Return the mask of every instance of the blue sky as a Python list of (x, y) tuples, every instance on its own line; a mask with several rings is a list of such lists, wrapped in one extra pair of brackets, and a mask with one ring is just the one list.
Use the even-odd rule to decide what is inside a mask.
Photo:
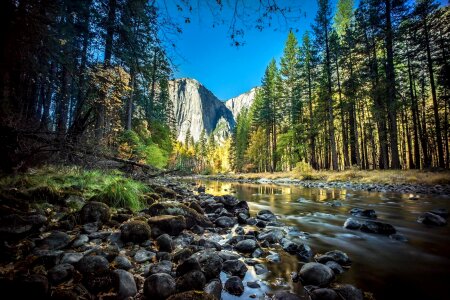
[[(192, 13), (186, 10), (178, 11), (176, 5), (179, 1), (166, 1), (167, 8), (172, 18), (182, 21), (187, 15), (192, 23), (181, 25), (183, 32), (175, 40), (177, 54), (171, 53), (178, 68), (173, 75), (177, 78), (182, 77), (195, 78), (208, 88), (221, 100), (225, 100), (243, 93), (260, 84), (263, 75), (266, 67), (273, 57), (278, 61), (282, 54), (289, 29), (282, 21), (281, 25), (275, 21), (277, 30), (266, 28), (261, 32), (255, 29), (245, 29), (245, 45), (238, 47), (231, 46), (228, 29), (229, 23), (213, 27), (213, 17), (207, 8), (193, 7)], [(314, 20), (317, 9), (317, 0), (285, 0), (284, 3), (292, 3), (301, 10), (301, 16), (296, 22), (288, 25), (298, 29), (296, 34), (299, 39), (306, 30), (310, 30), (310, 26)], [(226, 17), (232, 15), (230, 7), (226, 5), (227, 0), (223, 0), (224, 8), (222, 15)], [(259, 0), (241, 0), (247, 2), (259, 2)], [(338, 0), (332, 0), (333, 7)], [(203, 0), (207, 2), (216, 3), (212, 0)]]

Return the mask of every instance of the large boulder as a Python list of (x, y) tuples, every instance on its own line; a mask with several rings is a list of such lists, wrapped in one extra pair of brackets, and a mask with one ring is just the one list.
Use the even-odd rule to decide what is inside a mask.
[(68, 234), (64, 232), (58, 231), (52, 231), (51, 234), (44, 238), (40, 240), (36, 241), (36, 244), (37, 248), (41, 249), (50, 250), (57, 250), (65, 248), (70, 242), (71, 240)]
[(162, 234), (166, 233), (170, 235), (175, 236), (179, 235), (186, 227), (186, 221), (184, 217), (180, 215), (179, 216), (169, 215), (160, 215), (158, 216), (152, 217), (148, 219), (148, 223), (149, 223), (151, 227), (152, 237), (156, 237)]
[(114, 272), (117, 276), (117, 285), (116, 289), (119, 297), (119, 299), (125, 299), (129, 297), (132, 297), (137, 294), (137, 288), (136, 283), (132, 274), (124, 270), (119, 269), (114, 271)]
[(234, 247), (236, 251), (243, 253), (251, 253), (258, 247), (258, 243), (255, 240), (251, 239), (244, 239), (246, 240), (239, 241)]
[(144, 294), (148, 299), (163, 300), (176, 293), (176, 283), (174, 279), (170, 275), (163, 273), (158, 273), (150, 276), (145, 280), (144, 285), (144, 289), (143, 287)]
[(425, 212), (425, 213), (418, 217), (417, 222), (427, 225), (442, 226), (446, 225), (447, 223), (447, 221), (441, 216), (437, 214), (430, 212)]
[(360, 230), (364, 232), (371, 233), (387, 235), (390, 235), (396, 233), (396, 229), (391, 225), (390, 224), (372, 221), (367, 221), (363, 223), (362, 224)]
[(224, 261), (222, 271), (229, 274), (234, 276), (238, 276), (242, 278), (244, 277), (248, 269), (244, 262), (241, 261), (236, 259), (237, 260), (228, 260)]
[(121, 237), (122, 241), (127, 242), (137, 243), (141, 243), (149, 239), (151, 234), (151, 230), (149, 225), (143, 221), (136, 220), (132, 220), (125, 223), (120, 227), (121, 233)]
[(320, 263), (325, 264), (330, 261), (334, 261), (335, 262), (342, 266), (347, 266), (351, 265), (351, 261), (347, 254), (339, 250), (333, 250), (321, 255), (319, 254), (315, 256), (315, 260)]
[(186, 227), (189, 228), (193, 227), (194, 225), (198, 225), (204, 227), (213, 227), (213, 225), (208, 218), (200, 214), (195, 210), (183, 204), (178, 202), (168, 201), (169, 202), (157, 203), (151, 205), (148, 211), (152, 216), (170, 215), (179, 216), (183, 216), (186, 221)]
[(312, 285), (320, 287), (325, 287), (329, 285), (334, 279), (334, 272), (328, 267), (322, 264), (313, 262), (311, 263), (307, 263), (302, 266), (298, 275), (300, 280), (304, 286), (308, 285)]
[(240, 278), (236, 276), (232, 276), (226, 281), (224, 286), (226, 291), (232, 295), (239, 296), (240, 296), (243, 294), (244, 290), (244, 286), (241, 279)]
[(111, 215), (109, 206), (104, 203), (95, 201), (90, 201), (83, 206), (80, 212), (80, 219), (83, 224), (87, 223), (96, 222), (100, 222), (104, 223), (108, 222), (111, 218)]
[(348, 218), (345, 222), (343, 226), (344, 228), (353, 230), (360, 229), (361, 225), (361, 223), (359, 221), (352, 218)]

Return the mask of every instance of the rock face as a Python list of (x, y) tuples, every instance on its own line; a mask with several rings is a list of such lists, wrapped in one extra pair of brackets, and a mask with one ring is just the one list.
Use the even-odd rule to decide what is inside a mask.
[(189, 131), (195, 142), (198, 141), (203, 130), (208, 136), (213, 132), (217, 142), (222, 142), (230, 135), (231, 131), (235, 125), (238, 114), (244, 108), (248, 108), (253, 102), (256, 91), (256, 87), (247, 92), (224, 102), (219, 100), (213, 93), (195, 79), (185, 78), (182, 78), (169, 81), (169, 92), (170, 98), (173, 104), (176, 123), (176, 130), (178, 133), (177, 140), (184, 142)]
[(254, 100), (257, 89), (258, 88), (252, 88), (251, 90), (247, 92), (236, 97), (230, 99), (225, 102), (226, 107), (231, 111), (235, 120), (236, 120), (238, 115), (241, 111), (242, 109), (250, 107)]

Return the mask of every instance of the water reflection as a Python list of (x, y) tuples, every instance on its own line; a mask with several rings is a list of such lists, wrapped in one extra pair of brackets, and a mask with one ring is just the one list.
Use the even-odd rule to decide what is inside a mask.
[[(315, 253), (322, 253), (335, 249), (339, 249), (347, 253), (353, 261), (352, 269), (339, 276), (339, 282), (353, 284), (366, 291), (373, 292), (376, 299), (450, 299), (447, 280), (450, 276), (450, 227), (428, 227), (416, 222), (418, 214), (439, 207), (450, 209), (449, 198), (442, 196), (422, 196), (417, 200), (411, 199), (410, 194), (378, 193), (340, 189), (308, 188), (286, 185), (262, 184), (245, 184), (215, 181), (200, 181), (196, 183), (206, 185), (206, 192), (214, 195), (233, 194), (240, 199), (248, 201), (252, 215), (262, 209), (268, 209), (277, 214), (282, 222), (297, 229), (294, 233), (311, 247)], [(343, 229), (342, 225), (349, 216), (348, 211), (355, 207), (375, 210), (380, 221), (391, 224), (409, 241), (405, 243), (393, 240), (388, 237)], [(278, 249), (281, 254), (281, 263), (268, 263), (270, 272), (263, 279), (271, 290), (286, 289), (285, 284), (293, 291), (305, 297), (302, 287), (290, 281), (290, 273), (298, 270), (301, 264), (295, 256), (289, 255)], [(249, 293), (256, 293), (259, 299), (260, 294), (254, 290)]]

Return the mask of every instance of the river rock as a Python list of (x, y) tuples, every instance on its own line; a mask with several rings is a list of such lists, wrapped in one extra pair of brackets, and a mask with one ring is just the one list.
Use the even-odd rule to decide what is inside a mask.
[(241, 256), (237, 254), (230, 251), (224, 250), (222, 250), (217, 253), (224, 261), (231, 260), (238, 260), (240, 257)]
[(176, 269), (176, 274), (177, 276), (181, 276), (191, 271), (196, 270), (201, 270), (201, 266), (196, 257), (191, 256), (178, 265)]
[(261, 264), (255, 264), (254, 266), (255, 272), (257, 275), (261, 275), (266, 273), (269, 272), (269, 271), (265, 265)]
[(11, 214), (0, 217), (0, 236), (7, 238), (19, 238), (25, 235), (38, 230), (40, 228), (47, 222), (47, 218), (45, 216), (38, 214), (23, 216), (16, 214)]
[(117, 287), (117, 283), (118, 279), (116, 274), (112, 271), (107, 270), (107, 271), (95, 273), (91, 273), (83, 274), (83, 281), (82, 279), (83, 284), (92, 294), (96, 294), (100, 292), (106, 292), (111, 290)]
[(277, 253), (273, 253), (271, 254), (267, 256), (266, 255), (266, 260), (271, 263), (277, 263), (281, 262), (281, 258), (279, 254)]
[(266, 231), (259, 233), (258, 236), (258, 240), (262, 241), (266, 241), (271, 244), (278, 243), (284, 238), (284, 232), (280, 229), (271, 229)]
[(170, 235), (175, 236), (179, 235), (186, 227), (186, 221), (183, 216), (162, 215), (149, 218), (148, 221), (152, 229), (152, 236), (156, 237), (162, 234), (166, 233)]
[[(309, 293), (310, 295), (310, 299), (313, 300), (339, 300), (341, 299), (337, 293), (332, 289), (326, 288), (318, 288), (313, 290)], [(347, 300), (347, 298), (342, 298), (345, 299)]]
[(435, 214), (431, 212), (425, 212), (425, 213), (418, 217), (417, 222), (427, 225), (442, 226), (446, 225), (448, 223), (447, 222), (444, 218), (439, 215)]
[(346, 253), (343, 252), (339, 250), (333, 250), (321, 255), (319, 254), (315, 256), (315, 260), (320, 263), (324, 264), (328, 262), (329, 261), (333, 261), (341, 265), (342, 266), (347, 266), (351, 265), (351, 261)]
[(220, 300), (221, 298), (222, 288), (222, 284), (220, 280), (221, 279), (213, 279), (205, 285), (204, 290), (207, 293), (212, 296), (217, 300)]
[(348, 229), (357, 230), (355, 229), (360, 229), (361, 225), (361, 223), (359, 221), (352, 218), (348, 218), (345, 222), (343, 226), (344, 228)]
[(235, 219), (227, 216), (221, 216), (215, 220), (215, 224), (220, 227), (223, 228), (228, 228), (234, 226), (236, 223)]
[(171, 252), (172, 252), (174, 248), (174, 244), (172, 238), (167, 234), (161, 234), (156, 240), (157, 243), (160, 251)]
[(120, 299), (124, 299), (128, 297), (132, 297), (137, 294), (137, 288), (136, 283), (132, 274), (124, 270), (119, 269), (114, 271), (115, 274), (117, 274), (117, 289), (118, 295)]
[(180, 292), (192, 290), (203, 290), (204, 287), (206, 283), (206, 279), (204, 274), (200, 271), (196, 270), (189, 272), (178, 278), (177, 277), (176, 283), (177, 291)]
[(311, 263), (307, 263), (303, 265), (299, 272), (298, 276), (300, 280), (304, 286), (308, 285), (312, 285), (321, 287), (325, 287), (329, 285), (334, 279), (334, 272), (328, 267), (322, 264), (313, 262)]
[(331, 269), (332, 269), (335, 275), (338, 275), (344, 273), (344, 270), (342, 266), (338, 263), (330, 260), (331, 261), (328, 261), (324, 264), (327, 266)]
[(336, 287), (334, 289), (339, 296), (340, 294), (340, 299), (353, 300), (363, 300), (364, 296), (363, 292), (352, 285), (348, 284), (342, 284), (344, 285), (339, 285)]
[(396, 233), (396, 230), (392, 225), (384, 223), (372, 221), (367, 221), (363, 223), (362, 224), (360, 230), (364, 232), (371, 233), (379, 234), (388, 235)]
[(104, 257), (99, 255), (94, 255), (92, 256), (85, 256), (78, 262), (77, 266), (78, 272), (79, 270), (82, 274), (95, 273), (102, 273), (108, 270), (109, 268), (109, 264), (108, 260)]
[(37, 248), (41, 249), (50, 250), (58, 250), (64, 248), (70, 243), (70, 239), (69, 235), (64, 232), (58, 231), (54, 231), (49, 235), (41, 240), (36, 241), (36, 244)]
[(218, 277), (223, 265), (223, 261), (217, 253), (216, 251), (209, 249), (203, 250), (193, 254), (192, 257), (196, 259), (199, 262), (201, 269), (205, 276), (207, 280), (213, 279)]
[(174, 279), (170, 275), (163, 273), (158, 273), (150, 276), (145, 280), (144, 285), (144, 289), (143, 287), (144, 294), (148, 299), (163, 300), (176, 293), (176, 283)]
[(271, 211), (267, 210), (262, 210), (260, 211), (259, 211), (256, 217), (258, 219), (265, 221), (276, 221), (276, 216)]
[(126, 257), (122, 255), (117, 255), (119, 256), (116, 256), (113, 262), (113, 264), (117, 269), (121, 269), (127, 271), (134, 267), (133, 266), (129, 259)]
[(49, 280), (52, 285), (57, 285), (72, 278), (73, 273), (74, 269), (73, 265), (65, 263), (66, 264), (61, 264), (57, 265), (48, 271), (47, 275)]
[(223, 262), (222, 272), (223, 271), (231, 275), (236, 276), (243, 278), (248, 270), (246, 264), (239, 260), (227, 260)]
[(236, 276), (231, 276), (225, 283), (225, 290), (229, 293), (233, 295), (238, 296), (242, 295), (244, 291), (244, 286), (241, 279), (240, 278)]
[(152, 264), (151, 264), (146, 272), (144, 272), (144, 276), (148, 277), (149, 276), (153, 274), (162, 273), (171, 274), (172, 272), (172, 262), (169, 260), (162, 260), (162, 261)]
[(281, 245), (283, 249), (284, 250), (289, 253), (292, 254), (296, 255), (299, 259), (303, 261), (307, 261), (311, 258), (313, 253), (311, 248), (307, 245), (302, 243), (298, 243), (285, 238), (284, 237), (281, 241)]
[(146, 222), (137, 220), (132, 220), (123, 224), (120, 228), (121, 234), (121, 238), (123, 242), (141, 243), (149, 239), (151, 234), (151, 230), (149, 225)]
[(83, 253), (71, 252), (67, 252), (65, 253), (64, 253), (61, 259), (61, 264), (70, 264), (74, 265), (78, 263), (83, 257), (84, 255)]
[(259, 284), (255, 281), (249, 281), (248, 283), (247, 281), (247, 286), (250, 288), (256, 289), (261, 287), (260, 284)]
[(99, 225), (101, 225), (97, 222), (92, 222), (94, 223), (87, 223), (82, 226), (83, 231), (84, 233), (89, 234), (96, 232), (99, 230)]
[(240, 201), (236, 198), (230, 195), (225, 195), (221, 196), (215, 196), (214, 198), (217, 202), (221, 203), (227, 208), (232, 208), (238, 204), (239, 202)]
[(372, 219), (376, 219), (377, 217), (376, 212), (372, 209), (368, 209), (364, 210), (360, 208), (354, 208), (350, 210), (350, 214), (351, 214), (358, 217), (363, 217)]
[(155, 253), (147, 250), (141, 249), (139, 250), (138, 250), (134, 256), (134, 260), (139, 263), (141, 263), (152, 260), (156, 255)]
[(297, 295), (287, 291), (276, 291), (274, 295), (273, 300), (300, 300), (301, 298)]
[(257, 242), (255, 240), (251, 239), (246, 239), (237, 243), (234, 247), (236, 251), (243, 253), (252, 253), (258, 246)]
[(100, 222), (105, 223), (109, 221), (111, 217), (110, 208), (104, 203), (99, 202), (95, 201), (90, 201), (83, 206), (80, 212), (80, 217), (81, 221), (83, 224), (93, 222)]

